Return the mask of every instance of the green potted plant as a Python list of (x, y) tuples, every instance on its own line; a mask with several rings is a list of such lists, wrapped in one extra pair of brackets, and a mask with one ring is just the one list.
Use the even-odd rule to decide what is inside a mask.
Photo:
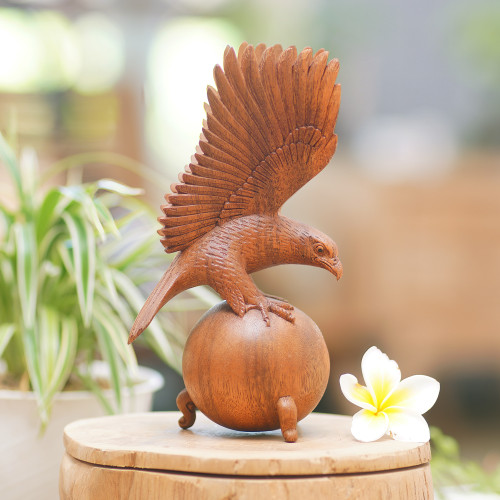
[[(73, 172), (81, 170), (81, 163), (103, 158), (94, 156), (74, 157), (54, 166), (43, 176), (39, 174), (36, 156), (32, 150), (26, 150), (18, 157), (0, 134), (0, 161), (12, 181), (11, 200), (0, 200), (0, 422), (0, 441), (3, 453), (0, 459), (0, 485), (15, 497), (55, 498), (57, 494), (57, 472), (62, 453), (62, 428), (71, 420), (117, 411), (145, 411), (151, 408), (152, 395), (163, 383), (160, 374), (138, 366), (134, 350), (127, 344), (128, 330), (148, 294), (141, 288), (149, 282), (154, 282), (165, 266), (166, 258), (156, 237), (157, 223), (148, 206), (137, 198), (140, 191), (106, 178), (93, 182), (58, 185), (43, 182), (71, 166)], [(175, 314), (166, 312), (153, 324), (144, 339), (163, 361), (179, 371), (185, 334)], [(204, 290), (193, 290), (173, 308), (204, 309), (214, 303), (215, 296)]]

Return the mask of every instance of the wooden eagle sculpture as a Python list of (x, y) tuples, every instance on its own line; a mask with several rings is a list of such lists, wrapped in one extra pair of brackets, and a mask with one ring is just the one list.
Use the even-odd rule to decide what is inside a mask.
[(199, 144), (191, 162), (179, 176), (180, 183), (171, 185), (172, 194), (165, 195), (166, 203), (161, 208), (164, 215), (158, 219), (164, 227), (158, 231), (166, 252), (179, 252), (147, 300), (133, 324), (129, 338), (129, 344), (142, 333), (163, 305), (182, 291), (198, 285), (209, 285), (223, 298), (237, 315), (242, 316), (251, 309), (258, 309), (269, 327), (271, 312), (293, 323), (293, 307), (285, 301), (266, 295), (257, 288), (249, 274), (279, 264), (304, 264), (327, 269), (339, 279), (343, 273), (336, 244), (326, 235), (315, 229), (280, 215), (281, 206), (299, 189), (322, 170), (328, 164), (336, 149), (337, 137), (334, 132), (340, 101), (340, 85), (335, 83), (339, 67), (338, 59), (328, 60), (328, 52), (322, 49), (314, 54), (310, 47), (297, 54), (295, 46), (284, 50), (279, 44), (267, 48), (262, 44), (255, 46), (243, 43), (236, 54), (233, 48), (227, 46), (223, 60), (223, 69), (218, 65), (213, 69), (217, 89), (208, 86), (207, 118), (204, 122)]

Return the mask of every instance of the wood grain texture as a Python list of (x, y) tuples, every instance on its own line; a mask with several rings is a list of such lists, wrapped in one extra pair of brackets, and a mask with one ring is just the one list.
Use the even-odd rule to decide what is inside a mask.
[(238, 56), (230, 46), (225, 50), (223, 69), (217, 65), (213, 71), (217, 89), (208, 87), (207, 119), (204, 124), (197, 151), (185, 172), (180, 175), (180, 183), (171, 186), (172, 194), (166, 195), (166, 204), (162, 206), (163, 216), (158, 219), (164, 227), (158, 231), (167, 252), (180, 252), (149, 297), (132, 326), (129, 343), (139, 336), (162, 306), (180, 292), (194, 286), (205, 284), (214, 288), (238, 316), (242, 316), (251, 309), (258, 309), (269, 327), (271, 312), (293, 323), (293, 307), (283, 301), (271, 300), (256, 287), (248, 274), (267, 267), (288, 263), (311, 265), (323, 268), (331, 272), (339, 279), (342, 273), (337, 247), (331, 239), (319, 231), (279, 215), (279, 210), (285, 201), (327, 165), (335, 151), (337, 140), (334, 129), (340, 102), (340, 86), (334, 83), (340, 66), (335, 58), (328, 63), (328, 53), (322, 49), (314, 55), (309, 47), (298, 54), (295, 46), (284, 50), (278, 45), (267, 48), (262, 43), (255, 48), (245, 43), (239, 49)]
[[(286, 412), (284, 404), (282, 415), (286, 421), (285, 428), (292, 431), (297, 423), (309, 414), (319, 402), (327, 386), (330, 366), (328, 351), (322, 335), (316, 324), (306, 315), (297, 308), (294, 324), (277, 317), (273, 321), (273, 328), (267, 328), (257, 311), (251, 311), (243, 317), (235, 316), (226, 302), (222, 302), (208, 311), (194, 327), (186, 343), (183, 356), (183, 378), (188, 393), (197, 408), (216, 423), (232, 429), (247, 431), (277, 430), (282, 424), (277, 406), (280, 398), (292, 398), (295, 409), (295, 424), (291, 412)], [(284, 437), (292, 441), (293, 432)]]
[(407, 443), (395, 441), (387, 437), (372, 443), (357, 442), (350, 433), (351, 417), (313, 413), (298, 424), (299, 440), (293, 446), (283, 441), (279, 430), (256, 433), (249, 433), (230, 430), (215, 424), (202, 414), (198, 414), (195, 429), (183, 430), (178, 427), (179, 412), (155, 412), (150, 413), (120, 415), (81, 420), (69, 424), (64, 430), (64, 442), (67, 453), (80, 461), (107, 466), (221, 475), (252, 476), (284, 476), (354, 474), (407, 468), (428, 463), (430, 459), (430, 448), (428, 443)]
[(427, 500), (433, 498), (432, 481), (429, 465), (430, 451), (428, 443), (402, 443), (386, 438), (374, 443), (361, 443), (354, 440), (349, 431), (351, 418), (337, 415), (312, 414), (298, 425), (301, 438), (293, 447), (283, 442), (278, 431), (250, 434), (227, 430), (199, 415), (196, 432), (182, 430), (177, 427), (178, 412), (113, 416), (79, 421), (66, 426), (64, 439), (67, 452), (61, 464), (60, 493), (62, 500), (147, 499), (187, 500), (232, 498), (245, 499), (263, 498), (273, 500), (302, 500), (308, 498), (322, 498), (386, 500), (391, 498), (403, 500)]
[(428, 464), (409, 469), (371, 474), (311, 477), (249, 478), (206, 476), (179, 474), (164, 472), (100, 467), (75, 460), (65, 454), (61, 467), (60, 486), (60, 500), (144, 500), (218, 500), (225, 499), (252, 500), (256, 499), (279, 500), (335, 499), (340, 500), (433, 500), (433, 496), (431, 472)]

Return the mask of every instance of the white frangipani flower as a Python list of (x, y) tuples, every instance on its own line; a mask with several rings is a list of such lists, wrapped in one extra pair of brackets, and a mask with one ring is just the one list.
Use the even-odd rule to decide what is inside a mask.
[(343, 394), (349, 401), (363, 409), (353, 416), (351, 431), (354, 437), (360, 441), (366, 442), (375, 441), (387, 433), (398, 441), (425, 442), (430, 439), (429, 427), (422, 415), (432, 407), (436, 401), (440, 390), (440, 384), (433, 378), (422, 375), (417, 375), (401, 380), (401, 373), (396, 362), (390, 359), (375, 346), (367, 350), (362, 359), (361, 368), (366, 387), (360, 384), (355, 376), (350, 374), (345, 374), (340, 377), (340, 384)]

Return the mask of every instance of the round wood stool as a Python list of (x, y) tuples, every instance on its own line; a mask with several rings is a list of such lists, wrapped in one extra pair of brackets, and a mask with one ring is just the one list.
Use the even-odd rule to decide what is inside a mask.
[(215, 424), (199, 413), (192, 429), (183, 430), (178, 427), (179, 412), (156, 412), (104, 417), (77, 421), (67, 426), (64, 434), (65, 454), (62, 461), (60, 475), (60, 496), (62, 500), (157, 499), (209, 500), (216, 499), (303, 500), (308, 498), (425, 500), (433, 498), (429, 444), (398, 442), (388, 438), (372, 443), (359, 443), (350, 434), (351, 417), (312, 413), (298, 424), (298, 442), (285, 443), (279, 431), (248, 433), (229, 430)]

